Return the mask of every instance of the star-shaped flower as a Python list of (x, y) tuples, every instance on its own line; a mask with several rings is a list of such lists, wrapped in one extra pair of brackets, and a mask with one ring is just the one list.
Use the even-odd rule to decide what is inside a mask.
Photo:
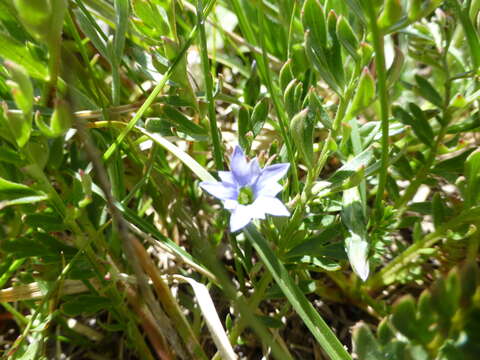
[(230, 230), (234, 232), (241, 229), (251, 222), (252, 219), (265, 219), (266, 214), (277, 216), (289, 216), (290, 214), (285, 206), (276, 196), (283, 188), (278, 182), (281, 178), (285, 176), (289, 167), (289, 163), (282, 163), (271, 165), (261, 169), (256, 158), (248, 162), (241, 148), (236, 146), (231, 157), (230, 171), (219, 171), (220, 182), (201, 182), (200, 185), (202, 189), (223, 201), (224, 207), (231, 212), (230, 223)]

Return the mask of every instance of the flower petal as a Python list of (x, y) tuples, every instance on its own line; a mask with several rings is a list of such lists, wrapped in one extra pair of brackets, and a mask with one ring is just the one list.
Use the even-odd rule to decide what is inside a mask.
[(238, 191), (235, 186), (220, 182), (202, 182), (198, 185), (204, 190), (214, 196), (222, 200), (236, 200), (238, 196)]
[(253, 219), (260, 219), (264, 220), (266, 218), (265, 214), (265, 210), (261, 202), (259, 203), (255, 201), (252, 204), (248, 205), (249, 210)]
[(251, 160), (249, 164), (250, 172), (252, 176), (252, 181), (255, 181), (257, 177), (261, 174), (262, 170), (259, 165), (258, 160), (256, 157), (255, 158)]
[(235, 184), (234, 176), (233, 175), (231, 171), (218, 171), (218, 175), (222, 181), (222, 182), (231, 184)]
[(249, 224), (252, 219), (252, 213), (250, 208), (249, 210), (249, 206), (242, 205), (238, 205), (234, 211), (232, 213), (230, 219), (230, 228), (231, 232), (235, 232), (241, 229), (247, 225), (248, 224)]
[(252, 179), (252, 175), (250, 167), (247, 162), (246, 158), (242, 149), (237, 145), (235, 148), (231, 158), (231, 163), (230, 165), (231, 171), (235, 179), (235, 181), (238, 185), (243, 186), (250, 184)]
[(235, 210), (238, 206), (239, 205), (237, 200), (231, 200), (229, 199), (224, 201), (224, 208), (231, 211)]
[(259, 196), (252, 205), (253, 206), (259, 209), (265, 213), (275, 216), (289, 216), (290, 213), (283, 203), (279, 199), (275, 197), (263, 196)]
[(256, 184), (252, 187), (254, 194), (255, 198), (262, 196), (265, 196), (274, 197), (280, 192), (283, 190), (283, 186), (278, 183), (274, 181), (270, 181), (272, 182), (267, 182), (262, 185), (261, 187)]
[(280, 163), (265, 167), (262, 171), (257, 180), (256, 185), (259, 189), (263, 188), (269, 183), (276, 182), (280, 180), (281, 178), (285, 176), (288, 171), (290, 164), (286, 163)]

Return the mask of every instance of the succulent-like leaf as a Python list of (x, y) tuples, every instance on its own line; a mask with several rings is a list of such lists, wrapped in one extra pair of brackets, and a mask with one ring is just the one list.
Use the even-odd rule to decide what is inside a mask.
[(342, 205), (342, 220), (343, 222), (349, 230), (350, 235), (345, 240), (346, 251), (351, 265), (355, 273), (364, 281), (368, 278), (370, 271), (370, 267), (368, 258), (369, 246), (366, 233), (366, 223), (360, 199), (360, 195), (357, 187), (353, 187), (344, 191)]
[(311, 34), (311, 40), (314, 47), (319, 48), (325, 48), (327, 43), (327, 30), (325, 16), (324, 12), (321, 6), (317, 0), (305, 0), (302, 10), (302, 21), (305, 31), (309, 31)]
[(313, 122), (309, 114), (309, 110), (310, 109), (306, 108), (293, 117), (290, 125), (290, 129), (292, 136), (297, 148), (305, 162), (309, 167), (312, 167), (314, 162), (313, 145)]
[(351, 55), (353, 59), (358, 60), (359, 56), (357, 52), (358, 50), (358, 40), (353, 30), (347, 20), (342, 15), (338, 18), (336, 30), (338, 39), (347, 52)]
[(359, 360), (384, 360), (385, 358), (376, 339), (367, 325), (363, 323), (358, 323), (355, 327), (353, 331), (353, 349)]
[(402, 18), (403, 12), (403, 8), (400, 0), (386, 0), (384, 5), (383, 10), (378, 19), (378, 24), (381, 29), (385, 30), (394, 25)]
[(253, 110), (250, 121), (251, 125), (251, 129), (255, 138), (258, 135), (262, 129), (265, 122), (266, 122), (268, 115), (269, 104), (267, 98), (263, 98), (256, 104)]
[(348, 116), (349, 118), (353, 117), (357, 115), (363, 110), (370, 105), (375, 97), (375, 82), (370, 72), (366, 66), (363, 70), (359, 80), (357, 90), (352, 101), (348, 111)]

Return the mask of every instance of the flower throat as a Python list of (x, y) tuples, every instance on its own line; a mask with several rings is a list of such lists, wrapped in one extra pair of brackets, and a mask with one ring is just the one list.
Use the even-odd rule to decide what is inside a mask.
[(239, 192), (239, 194), (237, 200), (239, 204), (246, 205), (250, 204), (253, 202), (254, 198), (252, 189), (248, 186), (244, 187), (242, 187)]

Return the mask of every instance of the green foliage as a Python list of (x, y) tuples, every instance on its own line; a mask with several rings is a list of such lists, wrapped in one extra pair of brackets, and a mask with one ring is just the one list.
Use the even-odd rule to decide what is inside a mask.
[(301, 155), (305, 162), (309, 167), (313, 166), (314, 159), (313, 150), (313, 123), (311, 114), (309, 117), (309, 109), (304, 109), (292, 118), (290, 126), (292, 137)]
[(430, 289), (424, 290), (417, 301), (411, 295), (405, 295), (394, 303), (390, 317), (383, 319), (377, 329), (376, 336), (372, 334), (370, 328), (365, 323), (357, 324), (353, 334), (354, 349), (359, 359), (382, 359), (387, 357), (391, 359), (475, 359), (479, 351), (478, 325), (478, 315), (480, 308), (475, 295), (480, 289), (480, 284), (478, 280), (478, 266), (472, 263), (468, 263), (460, 267), (453, 268), (446, 277), (441, 277), (432, 285)]
[[(91, 0), (7, 0), (0, 3), (0, 291), (6, 337), (0, 347), (1, 354), (10, 359), (88, 358), (194, 359), (247, 358), (305, 359), (326, 356), (332, 359), (473, 359), (478, 354), (479, 304), (478, 264), (480, 215), (480, 153), (478, 149), (480, 81), (480, 1), (354, 0), (255, 1)], [(229, 232), (230, 204), (213, 198), (199, 188), (199, 181), (228, 181), (229, 155), (237, 143), (262, 166), (289, 163), (288, 173), (272, 191), (289, 210), (290, 216), (260, 216), (239, 233)], [(349, 348), (349, 325), (354, 323), (353, 348)]]

